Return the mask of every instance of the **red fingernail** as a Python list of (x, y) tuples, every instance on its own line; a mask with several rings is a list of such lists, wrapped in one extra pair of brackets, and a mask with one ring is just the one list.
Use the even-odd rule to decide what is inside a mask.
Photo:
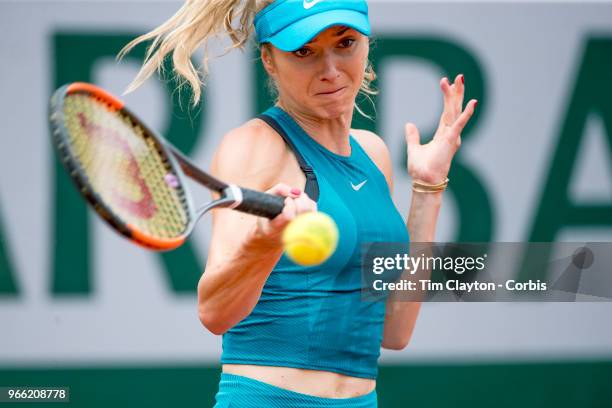
[(462, 74), (460, 78), (462, 82), (463, 85), (465, 82), (464, 77)]
[(478, 104), (478, 101), (476, 101), (474, 105), (474, 107), (475, 109)]
[(291, 191), (292, 194), (295, 195), (299, 195), (301, 194), (301, 190), (296, 188), (292, 188)]

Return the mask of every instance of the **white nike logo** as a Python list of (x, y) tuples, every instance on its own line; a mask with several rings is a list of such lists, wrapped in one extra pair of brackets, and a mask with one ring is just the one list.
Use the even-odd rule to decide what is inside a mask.
[(368, 180), (367, 179), (362, 182), (356, 185), (354, 185), (351, 181), (351, 186), (355, 191), (359, 191), (363, 186), (364, 185), (365, 185)]
[(313, 7), (322, 0), (303, 0), (303, 5), (304, 9), (309, 9)]

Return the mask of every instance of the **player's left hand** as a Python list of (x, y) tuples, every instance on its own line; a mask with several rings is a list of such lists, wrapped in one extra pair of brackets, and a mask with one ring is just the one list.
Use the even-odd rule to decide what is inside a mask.
[(477, 104), (476, 99), (470, 100), (463, 111), (464, 87), (464, 76), (459, 74), (452, 85), (445, 76), (439, 83), (444, 96), (444, 110), (441, 116), (438, 127), (433, 138), (429, 143), (421, 145), (419, 131), (413, 123), (406, 123), (405, 128), (405, 135), (407, 144), (408, 164), (408, 172), (413, 179), (430, 184), (437, 184), (443, 182), (447, 177), (453, 157), (461, 144), (461, 133), (474, 111)]

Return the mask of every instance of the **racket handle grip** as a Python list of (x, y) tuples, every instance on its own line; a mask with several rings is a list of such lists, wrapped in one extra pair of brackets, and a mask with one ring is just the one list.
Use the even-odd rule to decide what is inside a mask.
[(247, 213), (272, 219), (281, 213), (284, 207), (284, 198), (282, 197), (244, 188), (240, 188), (242, 195), (242, 202), (234, 209)]

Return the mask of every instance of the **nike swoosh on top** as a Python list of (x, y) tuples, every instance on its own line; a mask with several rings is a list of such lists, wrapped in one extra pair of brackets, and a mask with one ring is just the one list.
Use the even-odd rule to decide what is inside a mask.
[(351, 181), (351, 186), (355, 191), (359, 191), (368, 180), (367, 179), (362, 182), (356, 185), (354, 185)]
[(313, 0), (307, 1), (309, 0), (303, 0), (303, 5), (304, 9), (309, 9), (313, 7), (322, 0)]

